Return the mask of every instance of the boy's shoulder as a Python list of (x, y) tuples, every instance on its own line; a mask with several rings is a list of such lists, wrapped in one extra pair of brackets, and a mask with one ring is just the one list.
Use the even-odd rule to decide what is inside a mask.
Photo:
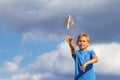
[(91, 55), (95, 55), (95, 54), (94, 50), (88, 50), (88, 53)]

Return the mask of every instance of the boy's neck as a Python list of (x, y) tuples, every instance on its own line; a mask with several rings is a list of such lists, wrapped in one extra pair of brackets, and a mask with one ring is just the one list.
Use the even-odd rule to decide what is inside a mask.
[(84, 52), (88, 50), (86, 49), (80, 49), (80, 51)]

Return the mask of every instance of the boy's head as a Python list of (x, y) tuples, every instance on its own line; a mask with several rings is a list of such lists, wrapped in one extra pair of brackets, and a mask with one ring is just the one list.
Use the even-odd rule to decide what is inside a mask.
[(84, 33), (83, 33), (79, 35), (77, 39), (77, 44), (81, 51), (82, 50), (86, 50), (86, 49), (90, 42), (90, 39), (88, 35)]

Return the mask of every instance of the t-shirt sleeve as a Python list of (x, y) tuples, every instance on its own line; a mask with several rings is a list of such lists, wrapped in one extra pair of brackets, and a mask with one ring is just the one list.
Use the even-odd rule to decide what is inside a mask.
[(90, 51), (91, 58), (95, 55), (96, 55), (94, 51)]
[(77, 52), (77, 50), (73, 56), (72, 54), (73, 59), (75, 60)]

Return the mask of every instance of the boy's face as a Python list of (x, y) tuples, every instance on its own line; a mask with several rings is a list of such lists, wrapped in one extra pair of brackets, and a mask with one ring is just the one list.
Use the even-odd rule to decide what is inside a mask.
[(79, 48), (81, 49), (79, 50), (85, 51), (86, 50), (88, 45), (89, 45), (89, 43), (88, 39), (84, 36), (83, 36), (81, 37), (80, 37), (77, 43)]

